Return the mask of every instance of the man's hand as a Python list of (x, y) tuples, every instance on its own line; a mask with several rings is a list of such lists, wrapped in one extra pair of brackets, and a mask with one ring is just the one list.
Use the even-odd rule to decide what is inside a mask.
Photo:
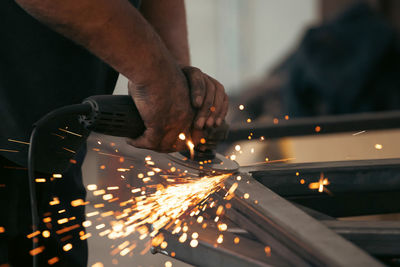
[(227, 95), (226, 94), (223, 85), (213, 78), (202, 72), (200, 69), (188, 66), (182, 67), (182, 69), (189, 83), (189, 87), (191, 91), (191, 98), (192, 106), (198, 110), (194, 124), (196, 129), (201, 130), (207, 127), (211, 127), (220, 126), (224, 119), (227, 113), (229, 104)]
[(130, 144), (136, 147), (149, 149), (164, 152), (178, 151), (187, 150), (186, 141), (179, 139), (179, 134), (184, 133), (186, 137), (190, 138), (193, 121), (195, 117), (195, 110), (191, 107), (188, 86), (185, 77), (178, 67), (174, 76), (164, 80), (158, 86), (157, 83), (147, 86), (138, 85), (131, 82), (128, 83), (129, 92), (135, 103), (146, 126), (146, 130), (142, 136), (137, 139), (128, 141)]

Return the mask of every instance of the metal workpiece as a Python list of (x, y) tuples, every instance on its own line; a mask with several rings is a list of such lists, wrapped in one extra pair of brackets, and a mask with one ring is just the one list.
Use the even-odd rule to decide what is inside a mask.
[(400, 254), (400, 221), (354, 221), (332, 220), (325, 220), (321, 222), (335, 232), (358, 246), (372, 255), (384, 257), (399, 256)]
[[(290, 266), (284, 258), (277, 257), (277, 254), (266, 255), (264, 251), (265, 246), (258, 242), (250, 239), (243, 236), (228, 232), (224, 232), (224, 242), (218, 245), (216, 241), (218, 234), (218, 229), (211, 226), (203, 229), (194, 222), (190, 227), (191, 231), (199, 232), (198, 243), (197, 247), (192, 247), (188, 244), (190, 240), (183, 243), (179, 242), (178, 237), (167, 230), (160, 231), (164, 235), (164, 239), (168, 242), (167, 248), (163, 249), (159, 247), (153, 247), (152, 252), (167, 255), (192, 265), (202, 267), (212, 267), (216, 266), (223, 267), (240, 267), (244, 266), (253, 267), (282, 266)], [(240, 242), (237, 244), (234, 243), (234, 238), (240, 236)]]
[(284, 137), (323, 134), (370, 130), (379, 130), (400, 128), (400, 111), (391, 111), (389, 112), (384, 112), (366, 113), (316, 117), (298, 118), (286, 120), (281, 120), (277, 123), (273, 123), (272, 119), (270, 123), (259, 123), (241, 124), (231, 125), (228, 141), (233, 142), (246, 139), (251, 132), (256, 137), (264, 136), (266, 138), (280, 138)]
[[(381, 159), (377, 160), (363, 160), (349, 161), (327, 162), (265, 165), (263, 166), (248, 168), (254, 178), (262, 184), (287, 199), (332, 216), (338, 217), (380, 213), (399, 212), (400, 208), (398, 204), (400, 200), (400, 159)], [(318, 190), (311, 190), (308, 184), (319, 181), (321, 174), (328, 179), (329, 183), (326, 187), (328, 193), (325, 192), (321, 194)], [(303, 183), (299, 182), (303, 179)]]
[[(362, 250), (348, 241), (338, 235), (333, 231), (304, 212), (269, 189), (263, 186), (249, 175), (242, 173), (240, 182), (233, 178), (226, 181), (226, 188), (230, 188), (234, 183), (239, 183), (235, 192), (235, 196), (231, 201), (233, 207), (229, 210), (233, 210), (243, 215), (242, 217), (250, 220), (244, 221), (239, 220), (235, 221), (241, 227), (251, 232), (254, 225), (257, 229), (255, 235), (259, 239), (262, 232), (267, 233), (266, 237), (271, 236), (296, 254), (303, 262), (313, 266), (382, 266), (382, 264)], [(247, 199), (243, 198), (246, 193), (250, 195)], [(251, 219), (253, 225), (249, 227), (248, 223)], [(265, 239), (260, 242), (267, 242), (271, 240)], [(232, 218), (233, 221), (238, 218)], [(226, 216), (230, 216), (227, 212)]]

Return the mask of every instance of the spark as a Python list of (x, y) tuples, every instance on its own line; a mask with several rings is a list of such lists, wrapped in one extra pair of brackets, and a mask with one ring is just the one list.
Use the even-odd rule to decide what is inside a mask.
[(196, 239), (200, 236), (199, 235), (197, 232), (193, 232), (191, 237), (193, 238), (191, 239)]
[(191, 239), (190, 246), (194, 248), (198, 246), (198, 240), (197, 239), (193, 239), (192, 241)]
[(190, 156), (191, 160), (194, 160), (194, 147), (195, 147), (192, 141), (190, 140), (187, 141), (187, 145), (188, 147), (190, 152)]
[(271, 248), (268, 246), (267, 245), (264, 249), (265, 252), (268, 258), (269, 257), (271, 256)]
[[(128, 215), (121, 225), (119, 229), (114, 228), (112, 232), (106, 234), (118, 235), (122, 237), (127, 236), (136, 230), (139, 231), (139, 227), (143, 227), (147, 224), (151, 224), (155, 236), (160, 229), (176, 221), (182, 215), (186, 212), (195, 207), (217, 190), (221, 185), (231, 174), (224, 174), (215, 176), (206, 176), (201, 179), (189, 180), (185, 183), (168, 185), (166, 186), (159, 185), (154, 193), (148, 193), (136, 202), (130, 207)], [(142, 232), (139, 233), (143, 236), (148, 234), (147, 229), (140, 228)], [(182, 228), (178, 225), (173, 232), (178, 234)], [(188, 234), (182, 235), (180, 241), (186, 240)], [(203, 216), (197, 218), (198, 223), (203, 223)]]
[(218, 224), (218, 229), (221, 231), (226, 231), (228, 227), (227, 226), (225, 223), (221, 223), (223, 224)]
[(0, 151), (3, 152), (10, 152), (15, 153), (20, 152), (16, 150), (2, 149), (0, 147)]
[(46, 238), (50, 237), (50, 232), (47, 230), (46, 230), (42, 232), (42, 236)]
[(221, 244), (223, 241), (223, 235), (222, 234), (220, 235), (219, 236), (217, 240), (217, 243)]
[(76, 152), (70, 149), (63, 147), (61, 148), (71, 153), (75, 154)]
[(21, 141), (12, 139), (8, 139), (8, 141), (22, 144), (29, 145), (31, 144), (28, 142)]
[(234, 243), (237, 244), (240, 242), (240, 238), (239, 237), (235, 237), (234, 239)]
[(68, 251), (72, 249), (72, 244), (69, 243), (65, 245), (64, 244), (63, 249), (64, 251)]
[(356, 136), (362, 134), (366, 132), (366, 130), (365, 130), (358, 132), (351, 135)]
[(330, 184), (327, 178), (325, 178), (323, 173), (321, 173), (320, 178), (318, 182), (314, 182), (309, 184), (309, 189), (314, 190), (319, 190), (317, 191), (321, 193), (325, 190), (328, 190), (323, 187)]
[(244, 110), (245, 106), (244, 108), (244, 105), (239, 105), (239, 110)]
[(180, 137), (178, 138), (183, 141), (187, 138), (186, 137), (184, 133), (180, 133), (178, 137)]
[(236, 145), (235, 148), (236, 151), (240, 151), (241, 149), (240, 145)]
[[(74, 135), (80, 137), (82, 137), (82, 135), (69, 131), (61, 128), (58, 128), (59, 130), (69, 134)], [(100, 142), (99, 144), (101, 144)]]
[(49, 265), (52, 265), (58, 262), (59, 260), (59, 258), (58, 257), (54, 257), (48, 260), (48, 262)]
[(384, 147), (383, 146), (382, 144), (375, 144), (374, 148), (375, 146), (375, 149), (380, 150)]

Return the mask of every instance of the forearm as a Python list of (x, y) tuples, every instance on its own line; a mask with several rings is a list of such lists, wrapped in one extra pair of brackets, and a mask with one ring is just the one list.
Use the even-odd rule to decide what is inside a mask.
[(15, 0), (18, 4), (33, 16), (53, 29), (85, 47), (94, 54), (109, 64), (136, 84), (149, 85), (171, 75), (176, 75), (178, 67), (170, 53), (155, 31), (133, 6), (126, 0), (42, 0)]
[(166, 45), (169, 50), (178, 62), (182, 65), (190, 65), (187, 24), (184, 0), (142, 0), (141, 12), (143, 15), (155, 29)]

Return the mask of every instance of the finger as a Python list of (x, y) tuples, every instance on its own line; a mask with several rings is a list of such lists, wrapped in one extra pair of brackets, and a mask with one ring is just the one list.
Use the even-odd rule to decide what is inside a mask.
[(198, 129), (203, 129), (207, 120), (209, 117), (214, 104), (215, 92), (216, 89), (214, 83), (209, 79), (205, 76), (206, 90), (206, 96), (202, 106), (198, 112), (198, 113), (195, 120), (195, 127)]
[(206, 87), (204, 79), (204, 75), (201, 71), (200, 69), (192, 67), (184, 67), (182, 70), (185, 75), (187, 80), (188, 80), (189, 86), (191, 93), (191, 102), (193, 107), (195, 108), (199, 108), (202, 106), (206, 93)]
[(209, 117), (206, 123), (207, 127), (212, 127), (215, 123), (218, 127), (217, 120), (222, 110), (225, 96), (225, 89), (221, 83), (211, 77), (208, 78), (214, 83), (216, 90), (215, 89), (214, 105), (213, 103), (214, 108)]
[(229, 106), (229, 99), (227, 95), (225, 94), (224, 100), (223, 102), (221, 111), (216, 121), (217, 126), (220, 126), (224, 120), (227, 114)]

